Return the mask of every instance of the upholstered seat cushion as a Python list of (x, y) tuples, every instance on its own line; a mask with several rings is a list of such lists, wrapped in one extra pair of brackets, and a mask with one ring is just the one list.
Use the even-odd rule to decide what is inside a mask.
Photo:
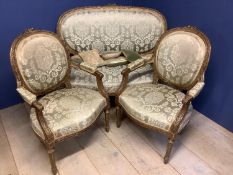
[[(154, 127), (159, 128), (165, 131), (169, 131), (170, 128), (175, 119), (177, 114), (182, 106), (182, 100), (185, 95), (181, 92), (168, 86), (161, 84), (141, 84), (127, 87), (125, 91), (120, 95), (119, 100), (121, 106), (125, 109), (128, 114), (136, 120), (150, 126)], [(191, 115), (192, 109), (192, 105), (190, 105), (188, 112), (185, 117), (185, 119), (181, 125), (179, 129), (180, 130), (187, 124)]]
[[(107, 92), (110, 94), (114, 94), (119, 87), (120, 84), (122, 80), (122, 77), (121, 72), (128, 66), (126, 65), (121, 65), (113, 67), (103, 66), (98, 68), (99, 71), (104, 75), (103, 79), (103, 83)], [(97, 85), (95, 76), (89, 74), (81, 70), (73, 69), (71, 73), (71, 83), (73, 87), (84, 87), (97, 90)], [(149, 64), (132, 72), (129, 76), (129, 85), (141, 84), (148, 83), (152, 83), (153, 81), (153, 66)], [(151, 54), (141, 56), (144, 58), (150, 57), (153, 55)]]
[[(90, 89), (80, 88), (72, 88), (70, 89), (64, 89), (55, 91), (41, 98), (39, 101), (44, 107), (43, 113), (47, 123), (54, 135), (55, 139), (58, 139), (63, 137), (80, 131), (86, 128), (92, 124), (97, 118), (106, 105), (106, 101), (104, 97), (103, 97), (96, 91)], [(37, 119), (36, 118), (35, 110), (32, 108), (30, 117), (32, 122), (32, 128), (41, 138), (45, 138), (43, 134)]]

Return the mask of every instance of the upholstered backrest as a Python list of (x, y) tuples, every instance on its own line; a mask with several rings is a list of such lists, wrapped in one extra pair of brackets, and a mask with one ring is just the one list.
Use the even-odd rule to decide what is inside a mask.
[(183, 28), (179, 28), (173, 29), (165, 33), (161, 38), (157, 44), (155, 51), (155, 69), (160, 78), (166, 82), (180, 89), (187, 90), (191, 88), (201, 77), (203, 75), (208, 63), (211, 47), (208, 39), (205, 35), (195, 28), (191, 27), (185, 27)]
[(100, 7), (96, 7), (76, 8), (64, 13), (59, 19), (57, 28), (57, 32), (61, 37), (68, 45), (71, 51), (76, 52), (84, 51), (92, 49), (97, 49), (100, 51), (109, 51), (111, 50), (116, 51), (124, 49), (140, 52), (145, 52), (153, 49), (158, 39), (166, 30), (166, 21), (164, 17), (157, 11), (150, 9), (133, 7), (115, 6), (104, 6)]
[(36, 94), (42, 94), (47, 91), (57, 86), (62, 83), (66, 76), (68, 72), (68, 62), (67, 57), (68, 55), (63, 45), (56, 35), (50, 32), (44, 31), (34, 31), (28, 31), (23, 34), (17, 38), (14, 42), (12, 46), (11, 53), (11, 62), (18, 81), (22, 85), (26, 86), (30, 91)]

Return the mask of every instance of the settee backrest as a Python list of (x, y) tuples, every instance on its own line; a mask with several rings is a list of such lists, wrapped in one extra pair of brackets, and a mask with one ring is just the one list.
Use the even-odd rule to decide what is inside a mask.
[(57, 32), (60, 36), (65, 42), (68, 46), (69, 50), (73, 53), (94, 49), (98, 49), (100, 51), (118, 51), (125, 49), (135, 51), (141, 53), (149, 51), (153, 49), (159, 37), (165, 32), (167, 27), (165, 18), (157, 11), (150, 9), (137, 7), (119, 6), (102, 6), (100, 7), (85, 7), (73, 9), (66, 12), (60, 17), (57, 26)]

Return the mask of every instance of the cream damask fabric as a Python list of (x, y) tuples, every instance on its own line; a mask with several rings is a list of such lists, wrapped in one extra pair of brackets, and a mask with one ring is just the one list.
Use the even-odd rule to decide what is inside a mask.
[(195, 81), (198, 74), (203, 63), (206, 51), (206, 47), (204, 41), (200, 37), (195, 34), (188, 32), (177, 31), (169, 34), (162, 40), (157, 50), (157, 57), (155, 61), (156, 63), (157, 70), (162, 77), (168, 82), (180, 87), (184, 87), (186, 89)]
[[(69, 89), (64, 89), (55, 91), (43, 97), (39, 101), (44, 107), (43, 113), (46, 121), (49, 127), (54, 135), (55, 139), (59, 139), (60, 138), (80, 131), (86, 128), (92, 124), (97, 118), (106, 106), (106, 102), (105, 98), (101, 96), (98, 92), (93, 90), (82, 88), (73, 88)], [(30, 117), (32, 122), (32, 128), (41, 138), (45, 138), (43, 134), (37, 119), (36, 118), (36, 114), (34, 109), (32, 109)]]
[(104, 62), (103, 58), (100, 57), (99, 52), (98, 50), (94, 49), (92, 50), (84, 51), (79, 53), (79, 55), (82, 59), (83, 61), (89, 63), (89, 64), (98, 65)]
[[(169, 130), (172, 124), (175, 120), (175, 118), (182, 106), (182, 100), (185, 95), (181, 92), (168, 86), (160, 84), (141, 84), (127, 87), (125, 91), (119, 96), (119, 101), (122, 106), (127, 112), (129, 114), (134, 118), (140, 122), (144, 123), (150, 126), (156, 127), (166, 131), (170, 131)], [(185, 117), (185, 119), (181, 125), (180, 129), (182, 129), (188, 122), (191, 115), (192, 109), (192, 105), (190, 105), (189, 110)]]
[(55, 85), (61, 81), (65, 76), (68, 69), (68, 65), (67, 60), (66, 53), (64, 48), (58, 40), (54, 37), (50, 35), (46, 34), (35, 34), (23, 39), (19, 44), (16, 50), (16, 54), (17, 62), (20, 72), (25, 82), (32, 92), (42, 92)]
[(194, 87), (187, 92), (188, 94), (189, 95), (193, 97), (193, 98), (197, 97), (203, 88), (205, 84), (204, 82), (198, 82)]
[(110, 9), (104, 8), (102, 9), (79, 9), (69, 14), (62, 18), (61, 25), (61, 36), (71, 48), (79, 52), (93, 49), (97, 49), (102, 52), (103, 51), (118, 51), (123, 49), (130, 50), (138, 52), (144, 52), (154, 48), (155, 44), (160, 36), (165, 30), (164, 19), (160, 15), (153, 12), (155, 15), (148, 11), (144, 11), (137, 9)]
[[(119, 87), (122, 80), (122, 77), (121, 72), (128, 66), (126, 65), (121, 65), (113, 67), (104, 66), (97, 68), (104, 76), (102, 80), (106, 91), (108, 92), (106, 93), (112, 94), (116, 92), (116, 91)], [(72, 68), (71, 75), (71, 83), (73, 87), (84, 87), (97, 90), (97, 88), (96, 77), (85, 72), (81, 70), (73, 69)], [(153, 66), (150, 64), (147, 65), (134, 71), (130, 73), (129, 78), (129, 85), (141, 84), (146, 83), (152, 83), (153, 81)]]
[(35, 100), (36, 102), (36, 97), (37, 99), (36, 95), (35, 95), (23, 87), (18, 88), (16, 89), (17, 91), (26, 102), (31, 105)]

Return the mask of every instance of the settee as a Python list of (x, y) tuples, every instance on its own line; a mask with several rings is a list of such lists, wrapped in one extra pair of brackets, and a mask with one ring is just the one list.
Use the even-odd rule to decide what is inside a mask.
[[(68, 11), (61, 15), (57, 24), (57, 32), (60, 37), (65, 43), (72, 56), (81, 52), (96, 49), (100, 52), (128, 50), (136, 52), (140, 54), (144, 58), (150, 59), (152, 52), (159, 37), (166, 31), (167, 27), (166, 20), (160, 12), (151, 9), (138, 7), (130, 7), (111, 5), (109, 6), (76, 8)], [(121, 72), (127, 65), (112, 66), (114, 67), (102, 66), (97, 69), (104, 75), (103, 82), (105, 89), (109, 95), (115, 96), (116, 91), (119, 87), (122, 80)], [(97, 89), (95, 77), (81, 70), (76, 70), (72, 69), (71, 74), (71, 85), (74, 87), (85, 87), (93, 89)], [(152, 83), (153, 81), (152, 65), (150, 64), (133, 72), (129, 77), (129, 85)]]

